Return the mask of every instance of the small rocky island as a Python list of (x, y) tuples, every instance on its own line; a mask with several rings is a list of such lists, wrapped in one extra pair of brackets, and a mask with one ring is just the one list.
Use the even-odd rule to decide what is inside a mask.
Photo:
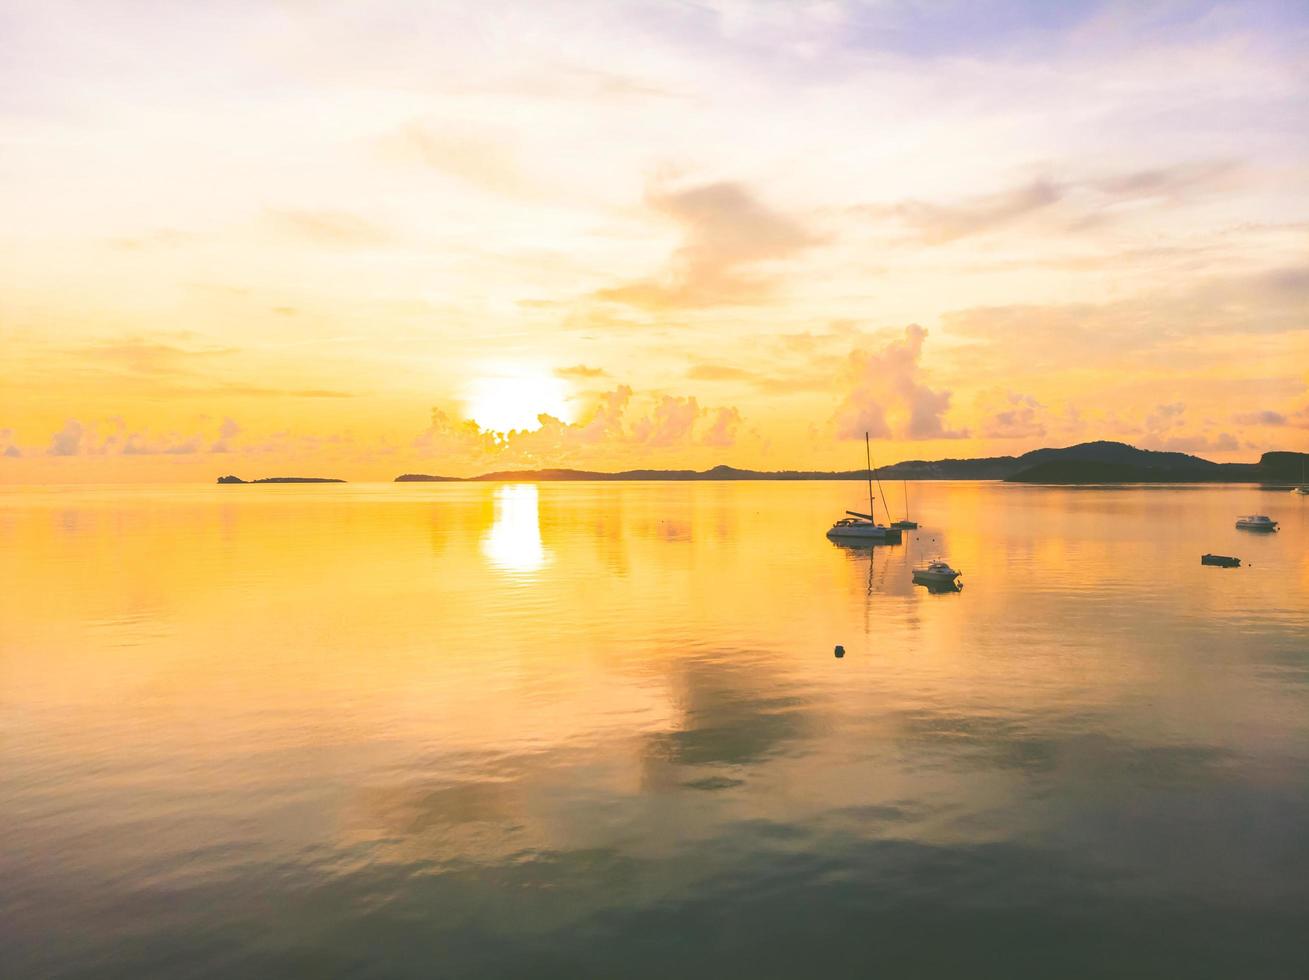
[(218, 478), (217, 484), (255, 484), (278, 483), (345, 483), (345, 480), (333, 478), (311, 477), (271, 477), (246, 481), (234, 475), (227, 475)]

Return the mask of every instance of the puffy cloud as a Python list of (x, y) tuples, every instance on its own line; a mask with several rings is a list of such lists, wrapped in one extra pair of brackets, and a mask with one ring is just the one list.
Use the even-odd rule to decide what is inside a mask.
[(414, 440), (414, 446), (425, 455), (436, 456), (451, 456), (474, 459), (493, 455), (500, 450), (502, 441), (495, 433), (483, 430), (472, 419), (457, 419), (440, 409), (432, 408), (430, 426)]
[(1146, 437), (1143, 441), (1145, 448), (1165, 451), (1191, 453), (1235, 451), (1240, 448), (1239, 441), (1230, 433), (1222, 432), (1212, 436), (1204, 432), (1188, 431), (1186, 421), (1186, 406), (1182, 401), (1158, 405), (1145, 417), (1144, 424)]
[(726, 407), (717, 409), (707, 430), (702, 437), (702, 442), (707, 445), (716, 446), (729, 446), (735, 443), (738, 429), (742, 421), (740, 413), (736, 407)]
[(504, 464), (559, 465), (587, 460), (604, 461), (623, 451), (654, 451), (701, 446), (726, 446), (734, 444), (741, 417), (736, 407), (703, 408), (695, 398), (663, 394), (638, 398), (629, 386), (623, 385), (599, 395), (577, 421), (570, 423), (545, 413), (538, 416), (539, 428), (496, 433), (482, 428), (473, 420), (456, 418), (441, 409), (433, 409), (431, 424), (413, 443), (424, 456), (445, 457), (457, 465)]
[(203, 447), (203, 439), (200, 435), (182, 436), (176, 433), (169, 433), (155, 439), (143, 433), (131, 433), (118, 445), (113, 446), (124, 455), (189, 455), (201, 452)]
[(597, 292), (597, 298), (653, 309), (692, 308), (728, 303), (756, 302), (766, 298), (777, 280), (750, 267), (759, 262), (783, 259), (817, 243), (818, 239), (795, 221), (761, 204), (741, 183), (721, 182), (673, 191), (651, 191), (646, 204), (680, 224), (684, 238), (661, 278), (640, 280)]
[(635, 441), (658, 448), (672, 446), (689, 441), (692, 429), (701, 411), (695, 398), (664, 395), (659, 398), (651, 415), (638, 419), (634, 425), (632, 434)]
[(80, 421), (73, 419), (66, 421), (63, 427), (52, 436), (50, 446), (48, 450), (49, 454), (57, 456), (74, 456), (81, 455), (85, 449), (84, 442), (87, 435), (86, 429)]
[(951, 392), (933, 390), (920, 380), (920, 360), (927, 331), (918, 324), (910, 324), (905, 330), (903, 339), (893, 340), (876, 351), (856, 350), (849, 355), (846, 368), (847, 393), (836, 414), (837, 435), (843, 438), (859, 438), (866, 432), (877, 437), (893, 436), (905, 439), (945, 439), (966, 437), (968, 432), (946, 428), (943, 419), (951, 400)]
[(1183, 421), (1185, 416), (1185, 404), (1180, 402), (1157, 405), (1146, 417), (1144, 424), (1147, 432), (1153, 435), (1162, 433)]
[(992, 391), (983, 394), (979, 399), (979, 408), (983, 414), (980, 435), (986, 438), (1006, 439), (1017, 438), (1036, 438), (1046, 435), (1047, 429), (1041, 417), (1042, 404), (1031, 396), (1014, 392)]
[(0, 455), (10, 458), (18, 458), (22, 456), (22, 450), (13, 442), (14, 434), (14, 430), (10, 428), (4, 428), (0, 430), (0, 448)]
[(136, 456), (169, 455), (193, 455), (207, 451), (220, 453), (229, 451), (228, 442), (240, 431), (240, 426), (228, 417), (219, 425), (217, 440), (207, 438), (203, 432), (184, 433), (172, 432), (153, 434), (146, 431), (129, 431), (125, 421), (119, 417), (112, 417), (98, 426), (71, 419), (52, 436), (47, 453), (53, 456), (104, 456), (113, 455)]
[(241, 432), (241, 426), (229, 417), (225, 417), (219, 427), (218, 439), (211, 444), (209, 451), (215, 453), (225, 453), (230, 451), (232, 439)]

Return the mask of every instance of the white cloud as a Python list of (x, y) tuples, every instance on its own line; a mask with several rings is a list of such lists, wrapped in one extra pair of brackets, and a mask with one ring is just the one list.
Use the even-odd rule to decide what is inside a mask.
[(859, 438), (866, 432), (875, 437), (893, 437), (913, 440), (963, 438), (967, 431), (949, 429), (942, 418), (950, 406), (951, 392), (931, 388), (921, 379), (920, 362), (927, 331), (917, 323), (905, 328), (903, 339), (893, 340), (874, 350), (855, 350), (849, 356), (846, 368), (846, 395), (836, 414), (837, 435), (843, 438)]

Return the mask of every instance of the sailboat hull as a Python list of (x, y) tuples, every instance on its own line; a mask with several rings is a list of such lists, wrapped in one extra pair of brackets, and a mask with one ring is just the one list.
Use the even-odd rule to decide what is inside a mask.
[(831, 540), (896, 543), (902, 539), (900, 530), (881, 525), (867, 524), (838, 524), (829, 529), (827, 536)]

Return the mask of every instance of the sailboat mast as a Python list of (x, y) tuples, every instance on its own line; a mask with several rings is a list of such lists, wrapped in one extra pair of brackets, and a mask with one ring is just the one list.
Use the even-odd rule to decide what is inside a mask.
[(873, 476), (870, 448), (869, 434), (866, 430), (865, 436), (867, 469), (868, 477), (869, 511), (870, 518), (875, 524), (876, 518), (875, 519), (874, 499), (872, 490)]
[[(865, 432), (866, 448), (866, 457), (868, 465), (869, 477), (870, 514), (872, 521), (876, 521), (873, 503), (872, 484), (874, 471), (871, 461), (871, 457), (869, 445), (869, 433)], [(887, 513), (888, 521), (892, 519), (883, 489), (878, 478), (877, 481), (879, 494), (882, 495), (884, 507)]]

